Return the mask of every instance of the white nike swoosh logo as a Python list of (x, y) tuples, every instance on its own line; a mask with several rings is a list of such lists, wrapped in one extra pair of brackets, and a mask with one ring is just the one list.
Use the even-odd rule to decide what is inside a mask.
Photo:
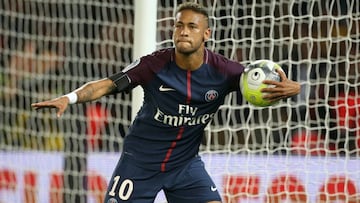
[(216, 190), (217, 192), (217, 187), (215, 187), (211, 186), (211, 191), (215, 192)]
[(176, 90), (172, 88), (164, 87), (162, 84), (159, 88), (159, 91), (165, 92), (166, 91), (174, 91)]

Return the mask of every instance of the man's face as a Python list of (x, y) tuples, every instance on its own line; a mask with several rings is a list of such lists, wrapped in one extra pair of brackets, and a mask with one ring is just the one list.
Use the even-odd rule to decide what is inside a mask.
[(205, 16), (201, 14), (195, 12), (191, 10), (183, 10), (176, 15), (175, 23), (174, 28), (173, 38), (177, 51), (183, 54), (190, 54), (195, 52), (203, 45), (205, 41), (209, 39), (210, 35), (210, 30), (207, 24), (207, 20)]

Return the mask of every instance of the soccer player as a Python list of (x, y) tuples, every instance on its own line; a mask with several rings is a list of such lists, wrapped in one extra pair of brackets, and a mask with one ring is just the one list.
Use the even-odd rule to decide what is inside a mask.
[[(211, 120), (227, 94), (240, 89), (239, 84), (240, 77), (244, 70), (243, 66), (205, 48), (205, 42), (210, 36), (209, 19), (206, 10), (198, 4), (188, 2), (179, 6), (176, 13), (173, 36), (174, 48), (169, 48), (156, 51), (149, 55), (142, 57), (131, 64), (123, 71), (104, 79), (89, 82), (67, 95), (48, 101), (32, 104), (35, 109), (47, 107), (57, 108), (57, 115), (61, 116), (69, 104), (92, 101), (106, 95), (130, 90), (140, 84), (144, 90), (144, 102), (124, 140), (122, 153), (109, 184), (105, 199), (105, 203), (116, 202), (153, 202), (158, 193), (162, 188), (169, 203), (207, 202), (221, 202), (221, 198), (217, 189), (204, 167), (204, 164), (198, 154), (199, 146), (206, 126)], [(266, 99), (275, 101), (298, 94), (300, 90), (299, 83), (289, 80), (284, 73), (280, 71), (281, 82), (267, 81), (265, 83), (275, 85), (271, 88), (263, 88), (267, 94)]]

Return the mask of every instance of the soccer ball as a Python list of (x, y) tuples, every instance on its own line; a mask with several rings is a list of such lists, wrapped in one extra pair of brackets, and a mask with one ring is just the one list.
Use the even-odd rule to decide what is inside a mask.
[(276, 70), (277, 68), (282, 70), (280, 66), (272, 61), (268, 60), (258, 60), (251, 63), (245, 68), (245, 72), (241, 75), (240, 84), (241, 93), (242, 93), (244, 97), (247, 101), (255, 106), (266, 107), (274, 104), (274, 102), (270, 102), (262, 98), (264, 94), (260, 90), (270, 85), (263, 84), (263, 80), (271, 80), (280, 81), (280, 77)]

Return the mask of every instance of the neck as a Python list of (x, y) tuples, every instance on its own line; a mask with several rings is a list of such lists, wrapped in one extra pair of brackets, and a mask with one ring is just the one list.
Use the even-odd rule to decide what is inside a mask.
[(176, 63), (181, 69), (194, 71), (195, 70), (199, 68), (203, 64), (204, 60), (204, 55), (205, 49), (200, 49), (194, 53), (188, 54), (181, 53), (179, 52), (175, 49), (175, 61)]

